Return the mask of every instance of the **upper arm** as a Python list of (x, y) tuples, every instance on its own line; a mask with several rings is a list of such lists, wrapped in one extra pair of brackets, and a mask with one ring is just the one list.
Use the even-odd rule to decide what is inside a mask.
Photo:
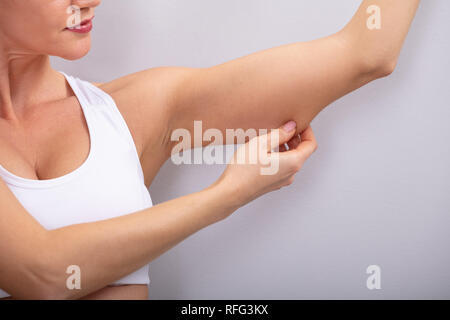
[(296, 120), (299, 131), (305, 128), (320, 110), (338, 98), (364, 84), (368, 79), (361, 77), (361, 70), (358, 66), (359, 61), (349, 41), (339, 33), (329, 37), (312, 41), (293, 43), (261, 51), (211, 67), (191, 70), (178, 87), (175, 100), (176, 118), (173, 122), (174, 128), (185, 128), (193, 132), (194, 120), (202, 120), (202, 130), (213, 128), (220, 130), (225, 138), (227, 129), (269, 129), (276, 128), (290, 120)]
[(33, 268), (39, 269), (38, 256), (42, 256), (39, 245), (46, 235), (46, 230), (27, 212), (7, 186), (4, 181), (0, 178), (0, 287), (11, 294), (18, 292), (25, 292), (32, 289), (26, 286), (32, 286), (22, 277), (36, 274), (40, 270), (33, 270)]

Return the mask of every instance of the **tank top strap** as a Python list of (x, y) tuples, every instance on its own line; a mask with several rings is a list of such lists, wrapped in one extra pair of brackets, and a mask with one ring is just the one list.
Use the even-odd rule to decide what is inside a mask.
[[(68, 75), (63, 72), (59, 71), (66, 76), (66, 77), (80, 101), (84, 110), (89, 109), (86, 113), (90, 113), (92, 121), (108, 121), (119, 132), (121, 136), (127, 143), (133, 152), (137, 164), (140, 177), (144, 182), (144, 175), (139, 156), (135, 143), (130, 130), (123, 116), (113, 98), (107, 92), (87, 81)], [(97, 111), (101, 116), (101, 120), (93, 114), (93, 111)], [(91, 132), (96, 132), (95, 123), (94, 122)]]

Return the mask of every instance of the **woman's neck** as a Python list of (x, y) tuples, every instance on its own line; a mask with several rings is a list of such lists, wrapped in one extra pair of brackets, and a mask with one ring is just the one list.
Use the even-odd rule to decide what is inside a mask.
[(61, 78), (56, 71), (51, 68), (49, 56), (45, 55), (34, 55), (9, 51), (5, 50), (1, 50), (0, 57), (0, 118), (14, 122), (18, 120), (24, 114), (28, 107), (36, 106), (38, 104), (50, 101), (61, 95), (61, 90), (55, 90), (61, 87)]

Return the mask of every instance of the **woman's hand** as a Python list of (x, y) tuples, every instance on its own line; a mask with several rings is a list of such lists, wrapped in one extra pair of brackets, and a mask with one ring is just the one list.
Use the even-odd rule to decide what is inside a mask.
[[(266, 193), (280, 189), (293, 183), (295, 175), (302, 167), (305, 162), (317, 148), (317, 143), (310, 126), (301, 133), (296, 135), (296, 122), (290, 121), (281, 128), (274, 130), (267, 134), (256, 137), (252, 139), (247, 143), (239, 147), (223, 174), (215, 184), (227, 190), (227, 194), (231, 194), (233, 198), (229, 200), (233, 202), (238, 206), (242, 206)], [(290, 150), (288, 150), (283, 146), (286, 142)], [(271, 151), (278, 148), (280, 152)]]

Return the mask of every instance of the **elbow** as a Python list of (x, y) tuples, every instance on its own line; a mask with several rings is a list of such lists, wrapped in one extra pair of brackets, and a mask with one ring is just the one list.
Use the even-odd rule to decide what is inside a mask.
[(49, 257), (45, 255), (42, 255), (35, 264), (34, 268), (28, 272), (28, 279), (30, 279), (30, 287), (29, 294), (34, 296), (34, 299), (45, 300), (64, 300), (71, 299), (71, 290), (67, 289), (66, 280), (68, 276), (66, 273), (66, 268), (60, 265), (54, 257)]
[(386, 47), (378, 48), (369, 48), (363, 44), (359, 38), (355, 38), (351, 32), (349, 33), (344, 29), (343, 31), (338, 33), (336, 38), (346, 49), (347, 55), (352, 61), (357, 74), (370, 81), (389, 76), (394, 72), (397, 64), (398, 56), (398, 52), (391, 48)]
[(14, 290), (10, 293), (14, 299), (29, 300), (62, 300), (71, 299), (70, 291), (66, 286), (66, 277), (65, 270), (58, 270), (61, 269), (54, 260), (49, 259), (48, 255), (42, 254), (38, 254), (37, 257), (34, 257), (22, 265), (22, 268), (18, 268), (19, 273), (17, 277), (20, 281)]
[(364, 66), (364, 73), (369, 75), (373, 80), (390, 76), (394, 72), (397, 65), (397, 58), (392, 58), (388, 57), (386, 58), (379, 58), (372, 61), (365, 61)]
[(390, 59), (392, 60), (388, 60), (381, 63), (376, 67), (374, 71), (376, 75), (377, 78), (382, 78), (390, 76), (395, 70), (397, 64), (397, 60), (395, 59)]

